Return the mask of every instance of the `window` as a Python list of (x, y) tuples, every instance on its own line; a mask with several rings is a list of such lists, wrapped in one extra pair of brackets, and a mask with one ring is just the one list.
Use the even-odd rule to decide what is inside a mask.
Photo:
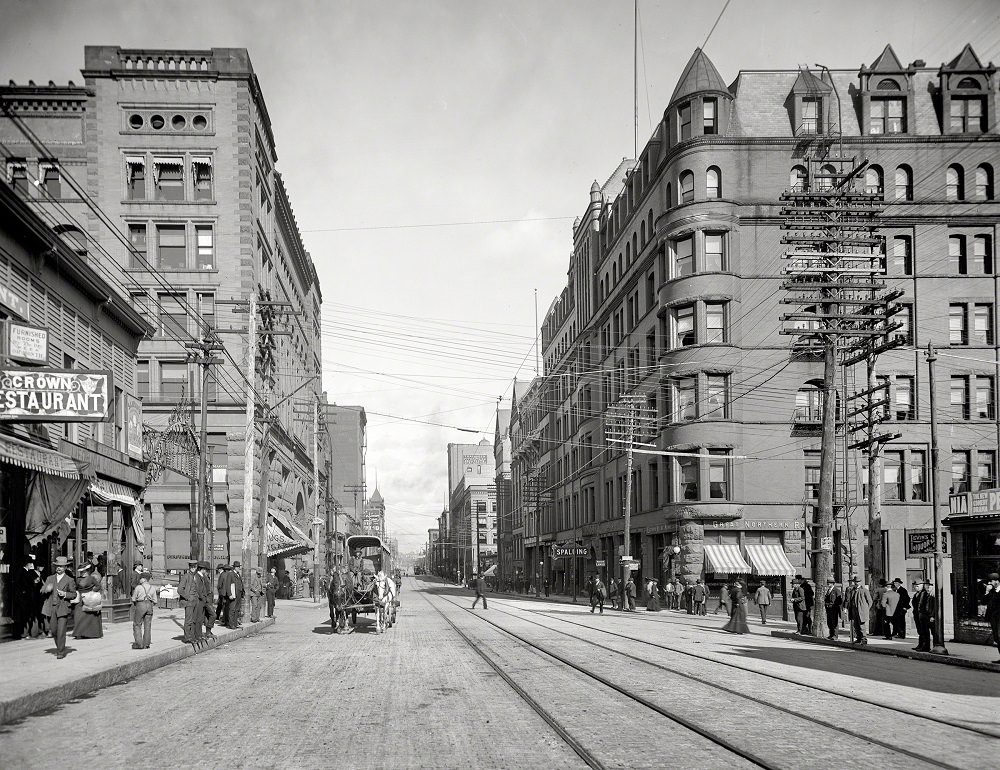
[(197, 295), (197, 307), (198, 313), (204, 325), (210, 329), (214, 329), (216, 321), (215, 296), (214, 293), (199, 292)]
[(706, 408), (704, 416), (716, 419), (723, 419), (727, 417), (727, 375), (707, 375), (707, 387), (705, 404)]
[(177, 201), (184, 200), (184, 167), (181, 159), (156, 159), (154, 163), (154, 175), (155, 199), (161, 201)]
[(912, 241), (910, 236), (896, 236), (893, 240), (893, 263), (894, 271), (903, 275), (913, 275), (912, 249)]
[(699, 466), (697, 457), (691, 458), (677, 458), (679, 492), (678, 499), (685, 500), (699, 500), (698, 480)]
[(908, 166), (902, 165), (895, 170), (895, 199), (898, 201), (913, 201), (913, 192), (912, 171)]
[(820, 168), (816, 186), (819, 191), (830, 191), (833, 189), (835, 180), (837, 176), (837, 171), (832, 165), (826, 164)]
[(968, 269), (965, 236), (959, 235), (953, 235), (949, 237), (949, 261), (952, 273), (963, 275), (968, 274)]
[(186, 246), (185, 229), (183, 225), (178, 226), (172, 225), (158, 225), (157, 230), (158, 241), (157, 246), (157, 266), (162, 269), (186, 269)]
[(673, 400), (674, 406), (674, 421), (696, 420), (697, 415), (696, 392), (697, 379), (693, 377), (675, 379), (673, 382), (674, 388)]
[(173, 401), (181, 400), (188, 389), (188, 365), (184, 362), (160, 362), (160, 388), (159, 395), (162, 400)]
[(814, 383), (808, 383), (797, 390), (792, 422), (799, 423), (813, 423), (822, 421), (822, 394), (818, 385)]
[(996, 480), (996, 452), (992, 450), (978, 450), (976, 454), (976, 479), (977, 491), (991, 489), (995, 488)]
[(955, 164), (948, 167), (946, 171), (946, 198), (950, 201), (963, 201), (965, 198), (964, 185), (964, 172), (961, 166)]
[(988, 303), (973, 305), (973, 316), (972, 339), (973, 344), (992, 345), (994, 337), (993, 330), (993, 305)]
[(884, 455), (883, 470), (883, 498), (888, 501), (900, 501), (905, 499), (902, 481), (903, 477), (903, 452), (893, 451), (886, 451)]
[(966, 306), (963, 304), (951, 304), (949, 307), (949, 344), (954, 345), (968, 345), (968, 334), (966, 320)]
[(87, 238), (85, 234), (78, 228), (72, 225), (61, 225), (52, 229), (59, 235), (61, 240), (75, 253), (81, 256), (86, 256), (88, 251)]
[(141, 398), (149, 397), (151, 392), (150, 387), (150, 365), (148, 360), (137, 360), (135, 366), (136, 388), (137, 396)]
[(717, 199), (722, 197), (721, 178), (721, 173), (719, 169), (715, 167), (710, 167), (706, 173), (706, 197), (710, 199)]
[(807, 172), (805, 168), (797, 165), (792, 168), (790, 172), (789, 185), (791, 192), (804, 192), (806, 187)]
[(994, 190), (993, 171), (991, 166), (984, 164), (978, 167), (975, 171), (974, 179), (975, 189), (975, 196), (977, 200), (993, 200), (994, 194)]
[(694, 250), (693, 245), (694, 243), (692, 235), (687, 237), (673, 242), (674, 248), (674, 263), (673, 278), (694, 274)]
[(804, 496), (807, 501), (818, 501), (819, 495), (820, 474), (819, 457), (811, 458), (806, 458), (816, 463), (815, 465), (806, 465), (804, 469)]
[(952, 453), (951, 468), (952, 482), (951, 493), (957, 494), (970, 491), (970, 480), (969, 476), (970, 464), (970, 451), (957, 451)]
[(709, 499), (729, 499), (729, 460), (730, 450), (724, 449), (709, 449), (708, 452), (710, 456), (708, 465), (709, 475)]
[(13, 163), (8, 163), (7, 169), (9, 183), (15, 193), (23, 197), (28, 197), (29, 193), (29, 185), (26, 165), (22, 162), (15, 162)]
[(869, 134), (896, 134), (905, 132), (904, 109), (904, 100), (900, 98), (877, 99), (873, 97), (871, 104)]
[(915, 412), (914, 407), (915, 403), (913, 395), (914, 387), (914, 380), (913, 376), (897, 376), (895, 379), (895, 389), (893, 401), (893, 415), (894, 419), (903, 421), (915, 419)]
[(802, 103), (802, 118), (801, 122), (800, 133), (809, 134), (815, 134), (819, 133), (820, 124), (819, 121), (819, 106), (820, 100), (812, 98), (803, 98)]
[(909, 464), (910, 476), (911, 499), (917, 501), (926, 501), (926, 467), (925, 452), (922, 450), (910, 450), (909, 454), (910, 466)]
[(656, 363), (656, 341), (655, 332), (652, 331), (646, 335), (646, 366), (652, 371)]
[(653, 309), (656, 305), (656, 286), (655, 273), (651, 271), (646, 278), (646, 308), (647, 312)]
[(994, 400), (994, 377), (990, 376), (977, 376), (975, 379), (975, 388), (974, 392), (975, 402), (973, 417), (976, 419), (993, 420), (995, 415)]
[(129, 240), (131, 249), (130, 262), (130, 266), (134, 269), (144, 269), (148, 267), (147, 256), (147, 228), (145, 224), (129, 224)]
[(984, 133), (984, 99), (980, 97), (958, 97), (952, 96), (950, 104), (950, 125), (951, 133)]
[(883, 195), (883, 185), (884, 179), (882, 170), (880, 167), (872, 165), (865, 172), (865, 192), (870, 195)]
[(719, 272), (725, 270), (724, 247), (724, 233), (705, 233), (705, 271), (712, 272)]
[(705, 307), (706, 317), (706, 343), (721, 343), (725, 342), (725, 304), (721, 303), (706, 303)]
[(46, 195), (52, 198), (58, 198), (62, 197), (60, 172), (58, 168), (52, 165), (46, 165), (41, 167), (41, 177), (42, 188)]
[(691, 138), (691, 106), (690, 102), (679, 106), (678, 111), (679, 133), (679, 140), (683, 141)]
[(215, 269), (214, 251), (214, 232), (212, 226), (196, 226), (197, 258), (197, 269), (202, 270), (211, 270)]
[(213, 200), (212, 162), (210, 157), (195, 157), (192, 161), (192, 171), (194, 183), (194, 200)]
[(694, 174), (690, 171), (685, 171), (680, 174), (679, 183), (681, 203), (685, 203), (694, 201)]
[(672, 348), (694, 345), (696, 341), (694, 322), (694, 305), (690, 305), (676, 308), (672, 312), (673, 316), (674, 336)]
[(705, 99), (703, 102), (703, 133), (706, 135), (713, 135), (718, 133), (717, 99)]
[[(925, 466), (925, 450), (912, 448), (885, 451), (883, 469), (883, 498), (887, 501), (926, 501)], [(867, 498), (867, 478), (862, 483), (864, 490), (864, 497)], [(867, 476), (867, 466), (864, 470)]]
[(950, 402), (953, 419), (966, 420), (970, 419), (969, 402), (969, 378), (965, 376), (952, 376), (950, 379)]
[(899, 311), (892, 320), (901, 325), (894, 334), (903, 340), (903, 344), (912, 345), (914, 341), (913, 339), (912, 306), (908, 305), (901, 305)]
[(159, 328), (160, 335), (176, 339), (187, 340), (187, 313), (184, 306), (185, 300), (184, 294), (159, 294), (158, 298), (160, 323)]
[(972, 263), (972, 270), (973, 274), (992, 275), (993, 269), (992, 238), (988, 235), (978, 235), (973, 238)]

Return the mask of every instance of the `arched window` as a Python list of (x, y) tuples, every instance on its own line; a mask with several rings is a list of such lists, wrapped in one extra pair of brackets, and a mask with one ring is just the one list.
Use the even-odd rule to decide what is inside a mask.
[(612, 263), (612, 285), (617, 284), (618, 276), (618, 272), (617, 263)]
[(895, 171), (895, 199), (899, 201), (913, 201), (913, 192), (912, 171), (908, 165), (899, 165)]
[(993, 168), (988, 164), (982, 164), (975, 169), (975, 198), (978, 200), (993, 200), (994, 196), (994, 189)]
[(598, 298), (599, 302), (604, 300), (605, 292), (605, 282), (603, 278), (599, 282), (599, 291)]
[(680, 203), (694, 202), (694, 174), (690, 171), (683, 171), (679, 177), (680, 199)]
[(805, 192), (807, 174), (806, 170), (803, 166), (797, 165), (790, 170), (789, 187), (792, 192)]
[(647, 236), (646, 223), (642, 221), (640, 230), (641, 238), (641, 244), (644, 248), (647, 240)]
[(632, 254), (633, 258), (637, 258), (638, 254), (637, 245), (637, 236), (634, 232), (631, 240)]
[(669, 210), (673, 205), (672, 186), (669, 182), (666, 186), (665, 205), (665, 209)]
[(899, 84), (893, 79), (887, 78), (880, 80), (876, 87), (877, 90), (892, 91), (899, 91), (900, 89)]
[(626, 241), (625, 250), (625, 260), (626, 264), (631, 264), (631, 244)]
[(722, 197), (721, 172), (718, 168), (713, 166), (708, 168), (706, 174), (706, 197), (710, 199), (717, 199)]
[(652, 238), (653, 234), (653, 210), (649, 209), (647, 217), (647, 222), (649, 237)]
[(837, 172), (835, 168), (830, 164), (826, 164), (820, 168), (820, 177), (817, 181), (816, 186), (818, 190), (825, 191), (833, 190), (834, 184), (834, 178)]
[(74, 252), (80, 256), (86, 257), (88, 251), (87, 238), (83, 232), (77, 227), (73, 225), (62, 225), (54, 227), (53, 231), (60, 236), (61, 240)]
[(981, 88), (979, 81), (974, 78), (970, 77), (966, 77), (959, 82), (957, 87), (960, 89), (977, 89), (977, 90)]
[(881, 168), (876, 165), (872, 165), (865, 171), (865, 193), (873, 195), (881, 195), (884, 190), (883, 186), (884, 176)]
[(964, 185), (964, 172), (961, 166), (956, 164), (949, 166), (946, 172), (946, 199), (952, 201), (963, 201), (965, 198)]
[(822, 422), (823, 397), (821, 380), (811, 380), (797, 390), (793, 418), (793, 423), (815, 423)]

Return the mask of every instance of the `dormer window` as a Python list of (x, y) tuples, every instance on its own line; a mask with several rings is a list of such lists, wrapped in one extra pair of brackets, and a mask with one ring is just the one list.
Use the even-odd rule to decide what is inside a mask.
[(884, 98), (872, 97), (871, 102), (871, 108), (869, 124), (869, 133), (873, 135), (882, 134), (897, 134), (905, 132), (905, 102), (902, 97)]
[(804, 134), (818, 134), (820, 130), (819, 114), (820, 114), (821, 99), (806, 97), (802, 99), (802, 110), (801, 117), (800, 132)]
[[(984, 132), (985, 98), (981, 96), (965, 96), (953, 94), (950, 101), (950, 128), (952, 133), (971, 133), (978, 134)], [(965, 79), (963, 83), (972, 79)]]
[(683, 141), (691, 138), (691, 103), (689, 102), (678, 107), (679, 129), (679, 140)]
[(703, 135), (713, 135), (718, 133), (718, 124), (717, 103), (717, 99), (705, 99), (703, 102)]

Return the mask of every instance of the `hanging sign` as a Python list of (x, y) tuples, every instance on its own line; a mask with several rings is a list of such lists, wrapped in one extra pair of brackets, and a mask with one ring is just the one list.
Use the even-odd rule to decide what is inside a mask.
[(44, 364), (48, 363), (48, 329), (15, 322), (7, 322), (7, 349), (9, 358), (26, 363)]
[(552, 545), (552, 558), (575, 557), (587, 557), (590, 553), (590, 548), (585, 546), (573, 545)]
[[(935, 535), (933, 529), (905, 529), (906, 558), (933, 556), (935, 552)], [(942, 553), (948, 554), (947, 532), (942, 532)]]
[(106, 419), (111, 399), (112, 377), (110, 371), (39, 369), (0, 369), (0, 420), (63, 422), (79, 421), (100, 422)]
[(123, 401), (126, 446), (123, 450), (131, 457), (142, 460), (143, 454), (142, 402), (139, 398), (138, 398), (125, 393)]

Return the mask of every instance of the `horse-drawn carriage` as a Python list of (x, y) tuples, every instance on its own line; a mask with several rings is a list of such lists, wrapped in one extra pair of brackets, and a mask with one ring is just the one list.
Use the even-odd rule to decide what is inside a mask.
[(342, 633), (347, 630), (347, 616), (351, 615), (351, 628), (356, 626), (358, 614), (375, 614), (376, 633), (381, 633), (392, 626), (396, 619), (398, 589), (396, 584), (389, 576), (392, 572), (392, 554), (379, 537), (374, 535), (355, 535), (347, 538), (348, 562), (334, 571), (328, 592), (331, 620), (336, 633)]

